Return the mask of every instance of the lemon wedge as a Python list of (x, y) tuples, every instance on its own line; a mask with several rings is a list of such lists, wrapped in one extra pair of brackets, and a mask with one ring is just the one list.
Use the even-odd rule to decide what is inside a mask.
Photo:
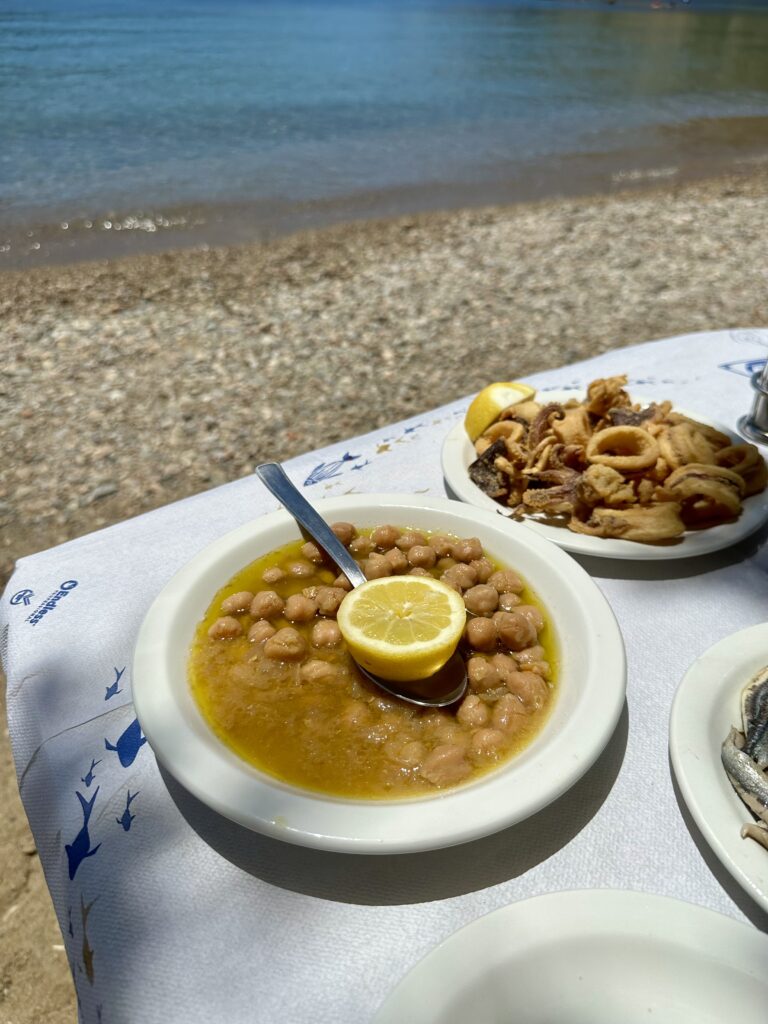
[(485, 387), (471, 402), (464, 419), (464, 428), (473, 443), (498, 417), (502, 411), (510, 406), (533, 398), (537, 391), (528, 385), (518, 382), (496, 382)]
[(448, 585), (429, 576), (394, 576), (370, 580), (348, 593), (338, 609), (337, 622), (351, 654), (359, 664), (370, 672), (388, 680), (405, 681), (426, 678), (439, 670), (448, 660), (456, 648), (466, 623), (466, 611), (463, 598)]

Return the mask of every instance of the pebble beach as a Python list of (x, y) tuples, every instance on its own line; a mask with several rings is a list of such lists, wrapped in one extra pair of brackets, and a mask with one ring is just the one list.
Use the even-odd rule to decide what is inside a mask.
[[(3, 460), (0, 470), (0, 574), (5, 585), (18, 558), (253, 472), (259, 461), (280, 460), (365, 432), (475, 392), (491, 381), (514, 379), (619, 347), (684, 332), (768, 325), (768, 170), (756, 166), (746, 174), (615, 195), (422, 215), (342, 225), (246, 247), (191, 249), (109, 262), (74, 263), (0, 275), (0, 306), (4, 339), (0, 399)], [(58, 929), (16, 790), (6, 732), (0, 751), (0, 786), (11, 814), (0, 840), (4, 876), (0, 896), (0, 1017), (14, 1024), (62, 1024), (75, 1018), (74, 995)]]

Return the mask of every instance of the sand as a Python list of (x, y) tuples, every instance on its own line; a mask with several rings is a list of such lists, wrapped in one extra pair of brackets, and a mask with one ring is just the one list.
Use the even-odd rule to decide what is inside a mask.
[[(768, 325), (768, 172), (621, 195), (435, 214), (333, 227), (261, 245), (142, 256), (120, 261), (78, 264), (0, 276), (5, 372), (0, 382), (2, 449), (15, 454), (0, 467), (0, 572), (5, 583), (17, 558), (245, 474), (263, 459), (283, 460), (469, 394), (495, 379), (512, 379), (624, 345), (690, 331)], [(0, 842), (3, 876), (0, 886), (0, 1020), (23, 1024), (74, 1020), (74, 997), (56, 923), (18, 797), (5, 739), (1, 748), (0, 784), (9, 812)]]

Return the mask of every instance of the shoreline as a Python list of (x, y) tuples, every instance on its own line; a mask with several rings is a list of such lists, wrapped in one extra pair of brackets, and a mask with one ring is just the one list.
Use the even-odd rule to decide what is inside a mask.
[[(768, 266), (768, 241), (761, 229), (768, 216), (768, 167), (750, 173), (611, 195), (482, 208), (340, 224), (246, 246), (185, 250), (0, 273), (0, 297), (7, 347), (5, 383), (0, 385), (3, 448), (16, 454), (0, 471), (0, 584), (7, 580), (16, 558), (250, 473), (258, 461), (291, 458), (470, 394), (494, 379), (510, 379), (650, 338), (720, 327), (768, 324), (768, 296), (762, 267)], [(302, 416), (294, 417), (295, 395), (302, 394)], [(466, 351), (473, 351), (473, 369), (467, 372)]]
[(634, 143), (498, 164), (472, 181), (431, 181), (301, 200), (282, 197), (157, 203), (139, 201), (89, 206), (74, 200), (53, 207), (0, 210), (0, 272), (190, 249), (261, 244), (302, 232), (349, 224), (507, 206), (648, 191), (667, 186), (676, 188), (724, 177), (749, 178), (768, 166), (768, 116), (698, 118), (676, 125), (657, 125), (640, 132)]

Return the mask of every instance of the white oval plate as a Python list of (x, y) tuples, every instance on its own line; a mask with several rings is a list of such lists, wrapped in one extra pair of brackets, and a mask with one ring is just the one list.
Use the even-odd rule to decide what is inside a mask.
[(755, 901), (768, 911), (768, 851), (753, 840), (740, 838), (740, 828), (755, 819), (733, 789), (721, 764), (721, 746), (731, 727), (741, 724), (740, 697), (743, 688), (757, 671), (768, 663), (768, 624), (759, 624), (731, 635), (713, 646), (692, 664), (679, 685), (672, 707), (670, 721), (670, 753), (675, 776), (688, 809), (712, 850), (731, 875)]
[[(735, 523), (724, 524), (697, 531), (688, 531), (677, 544), (653, 545), (619, 539), (593, 537), (572, 532), (565, 527), (554, 526), (528, 518), (520, 520), (525, 526), (569, 552), (600, 557), (633, 560), (663, 560), (699, 556), (726, 548), (746, 538), (768, 520), (768, 490), (745, 499), (741, 516)], [(441, 456), (443, 475), (452, 492), (463, 501), (479, 508), (493, 509), (500, 515), (506, 510), (476, 486), (469, 477), (468, 467), (476, 458), (475, 450), (464, 429), (463, 422), (458, 422), (444, 439)], [(744, 440), (727, 427), (691, 412), (675, 408), (680, 412), (711, 426), (732, 438), (734, 444), (744, 444)], [(583, 397), (583, 393), (575, 391), (542, 392), (542, 400), (558, 402)], [(651, 397), (633, 394), (633, 400), (647, 402), (654, 401)]]
[(367, 854), (429, 850), (464, 842), (498, 831), (535, 813), (573, 785), (593, 763), (613, 733), (624, 703), (626, 670), (623, 643), (616, 620), (598, 587), (573, 559), (523, 527), (459, 502), (399, 495), (373, 495), (319, 500), (316, 507), (327, 520), (351, 520), (361, 527), (392, 523), (480, 538), (487, 551), (522, 574), (538, 594), (551, 617), (561, 653), (559, 688), (551, 715), (534, 741), (507, 765), (463, 787), (409, 800), (357, 800), (331, 797), (287, 785), (248, 765), (220, 742), (203, 719), (187, 685), (186, 663), (195, 628), (216, 592), (240, 569), (264, 554), (300, 536), (294, 521), (285, 511), (273, 513), (245, 525), (211, 544), (174, 576), (149, 609), (138, 634), (134, 657), (133, 694), (138, 719), (157, 757), (182, 785), (214, 810), (243, 825), (276, 838), (312, 847)]
[(512, 904), (475, 921), (448, 938), (413, 969), (386, 1000), (373, 1024), (502, 1024), (648, 1024), (714, 1024), (765, 1019), (768, 1002), (768, 937), (747, 925), (704, 908), (665, 897), (625, 891), (597, 890), (552, 893)]

